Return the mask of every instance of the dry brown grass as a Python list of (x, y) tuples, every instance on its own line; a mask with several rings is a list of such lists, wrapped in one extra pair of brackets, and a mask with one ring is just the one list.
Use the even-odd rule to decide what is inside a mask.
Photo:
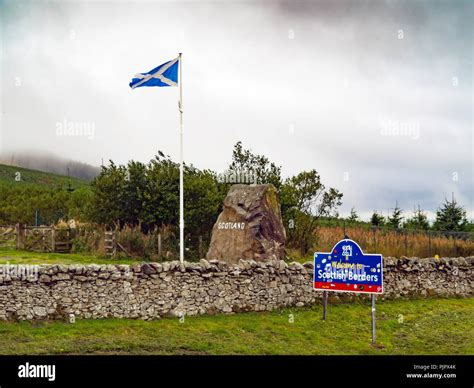
[[(430, 232), (430, 236), (427, 232), (400, 230), (374, 229), (358, 227), (346, 227), (345, 232), (347, 236), (357, 242), (366, 253), (380, 253), (385, 256), (389, 256), (398, 257), (403, 256), (426, 257), (432, 257), (436, 255), (443, 257), (469, 256), (474, 255), (474, 242), (471, 234), (471, 239), (461, 239), (461, 234), (447, 238), (439, 232)], [(344, 237), (344, 227), (317, 227), (316, 232), (318, 240), (317, 244), (314, 248), (314, 252), (327, 252), (331, 250), (335, 243)]]

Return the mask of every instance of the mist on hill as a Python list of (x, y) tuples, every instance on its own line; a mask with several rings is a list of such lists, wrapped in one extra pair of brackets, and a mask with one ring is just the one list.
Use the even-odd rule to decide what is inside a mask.
[(71, 175), (69, 176), (89, 180), (93, 179), (99, 172), (101, 168), (81, 162), (63, 158), (48, 152), (32, 151), (9, 151), (0, 153), (0, 163), (3, 164), (21, 167), (36, 170), (63, 175)]

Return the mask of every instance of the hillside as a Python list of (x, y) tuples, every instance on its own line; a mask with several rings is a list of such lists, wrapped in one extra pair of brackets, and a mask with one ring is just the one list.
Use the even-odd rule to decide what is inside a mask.
[(90, 185), (87, 180), (73, 177), (69, 177), (61, 175), (23, 168), (15, 166), (0, 164), (0, 185), (36, 185), (53, 188), (69, 188), (67, 187), (76, 188)]
[(40, 151), (3, 151), (0, 155), (0, 164), (12, 166), (16, 166), (28, 169), (41, 171), (54, 174), (63, 175), (67, 175), (78, 178), (87, 180), (91, 180), (100, 173), (100, 167), (93, 166), (86, 163), (81, 162), (61, 157), (48, 152)]

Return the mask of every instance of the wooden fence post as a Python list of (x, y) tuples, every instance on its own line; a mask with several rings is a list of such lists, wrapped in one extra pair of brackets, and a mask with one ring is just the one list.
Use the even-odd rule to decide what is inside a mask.
[(429, 257), (433, 256), (432, 255), (431, 242), (431, 231), (428, 230), (428, 236), (429, 252)]
[(199, 259), (202, 259), (203, 258), (202, 251), (202, 235), (200, 235), (199, 238), (199, 244), (198, 248), (199, 254)]
[(21, 250), (25, 248), (25, 231), (24, 227), (22, 223), (17, 223), (16, 226), (16, 248), (17, 250)]
[(54, 225), (51, 230), (51, 245), (52, 243), (51, 250), (53, 252), (55, 252), (56, 248), (55, 237), (55, 230)]
[(404, 236), (405, 238), (405, 256), (408, 256), (408, 233), (406, 230), (404, 234), (406, 236)]
[(158, 242), (158, 257), (160, 258), (162, 255), (162, 246), (161, 233), (158, 233), (158, 240), (157, 238)]

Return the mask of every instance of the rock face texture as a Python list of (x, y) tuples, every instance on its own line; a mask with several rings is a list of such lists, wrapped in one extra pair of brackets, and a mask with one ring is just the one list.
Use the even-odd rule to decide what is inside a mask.
[(285, 255), (285, 247), (286, 235), (282, 220), (280, 205), (277, 192), (274, 186), (269, 184), (261, 185), (248, 185), (238, 184), (232, 186), (224, 201), (223, 210), (219, 216), (213, 228), (211, 241), (207, 255), (207, 260), (219, 260), (231, 263), (237, 263), (241, 260), (254, 260), (258, 262), (283, 259)]
[[(313, 289), (313, 264), (309, 262), (304, 264), (275, 261), (270, 262), (240, 261), (237, 265), (223, 262), (202, 260), (198, 263), (182, 263), (178, 261), (127, 265), (61, 265), (23, 266), (19, 269), (28, 269), (28, 273), (23, 273), (14, 266), (0, 266), (0, 320), (32, 320), (59, 319), (72, 322), (77, 318), (133, 318), (149, 320), (167, 316), (175, 316), (253, 311), (264, 311), (293, 306), (308, 306), (320, 303), (322, 293)], [(383, 299), (438, 297), (473, 297), (474, 281), (474, 257), (448, 259), (384, 258), (384, 293), (376, 298)], [(330, 293), (331, 300), (369, 298), (367, 294)]]

